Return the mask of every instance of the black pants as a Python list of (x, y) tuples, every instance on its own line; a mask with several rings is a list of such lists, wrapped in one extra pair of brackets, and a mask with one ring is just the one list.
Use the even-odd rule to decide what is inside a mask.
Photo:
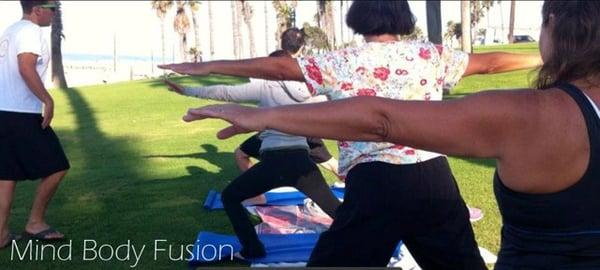
[(449, 168), (446, 158), (440, 157), (422, 163), (406, 165), (396, 165), (380, 162), (373, 162), (360, 164), (351, 169), (346, 179), (346, 188), (344, 201), (338, 209), (333, 223), (328, 231), (322, 233), (311, 255), (308, 266), (366, 266), (382, 267), (386, 266), (400, 240), (404, 241), (407, 247), (422, 269), (486, 269), (477, 247), (469, 220), (468, 211)]
[(222, 191), (222, 200), (224, 207), (243, 248), (241, 253), (245, 258), (264, 256), (264, 247), (259, 240), (246, 211), (241, 202), (247, 199), (261, 194), (275, 188), (285, 186), (291, 186), (295, 187), (317, 203), (331, 217), (340, 203), (328, 186), (315, 163), (309, 159), (307, 150), (298, 149), (296, 150), (287, 150), (265, 151), (261, 154), (261, 161), (239, 176)]

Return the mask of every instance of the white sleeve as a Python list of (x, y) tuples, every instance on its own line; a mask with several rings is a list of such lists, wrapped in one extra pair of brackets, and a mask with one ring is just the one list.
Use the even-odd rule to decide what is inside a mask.
[(200, 98), (204, 98), (222, 101), (236, 102), (257, 101), (261, 100), (261, 93), (265, 87), (263, 80), (252, 80), (248, 83), (237, 85), (216, 85), (201, 87), (184, 87), (184, 95), (189, 96), (194, 96)]
[(15, 37), (15, 46), (17, 55), (24, 53), (32, 53), (38, 55), (38, 56), (42, 54), (42, 38), (41, 29), (33, 27), (25, 27), (18, 32)]

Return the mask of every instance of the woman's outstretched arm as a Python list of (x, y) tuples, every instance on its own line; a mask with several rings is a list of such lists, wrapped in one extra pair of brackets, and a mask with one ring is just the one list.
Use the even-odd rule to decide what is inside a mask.
[(174, 64), (158, 65), (158, 68), (170, 70), (177, 73), (191, 75), (197, 75), (220, 74), (258, 78), (270, 80), (287, 80), (304, 81), (304, 77), (295, 59), (286, 57), (263, 57), (240, 60), (222, 60), (198, 63), (188, 63)]
[(223, 138), (254, 130), (274, 129), (291, 134), (341, 140), (364, 141), (384, 141), (452, 155), (478, 157), (500, 157), (509, 140), (518, 140), (529, 130), (537, 128), (535, 119), (539, 113), (535, 103), (537, 91), (489, 91), (450, 101), (402, 101), (373, 97), (359, 97), (329, 102), (314, 104), (284, 106), (266, 109), (258, 109), (230, 104), (208, 106), (189, 110), (184, 120), (191, 121), (209, 118), (219, 118), (230, 122), (232, 126), (220, 131), (218, 137)]

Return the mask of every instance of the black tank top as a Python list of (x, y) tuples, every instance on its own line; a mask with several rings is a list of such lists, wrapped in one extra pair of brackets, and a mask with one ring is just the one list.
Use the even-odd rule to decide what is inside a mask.
[(528, 194), (516, 192), (503, 185), (496, 170), (494, 177), (494, 190), (503, 220), (501, 254), (503, 249), (538, 254), (551, 254), (561, 256), (600, 256), (600, 119), (592, 104), (582, 91), (573, 85), (566, 83), (557, 85), (575, 100), (582, 112), (586, 122), (590, 143), (589, 165), (583, 177), (576, 183), (568, 188), (561, 191), (549, 194)]

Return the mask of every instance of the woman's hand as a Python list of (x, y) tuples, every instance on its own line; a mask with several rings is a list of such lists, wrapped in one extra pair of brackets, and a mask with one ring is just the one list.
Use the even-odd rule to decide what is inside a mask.
[(167, 85), (169, 90), (175, 92), (179, 94), (184, 95), (184, 91), (183, 87), (170, 80), (166, 79), (164, 79), (163, 82)]
[(230, 123), (230, 126), (221, 130), (216, 134), (219, 139), (225, 139), (240, 134), (247, 133), (253, 131), (263, 131), (266, 127), (267, 109), (262, 109), (253, 107), (243, 106), (235, 104), (220, 104), (218, 105), (211, 105), (189, 110), (183, 118), (184, 121), (188, 122), (206, 119), (221, 119)]
[(158, 65), (158, 68), (169, 70), (180, 74), (191, 75), (206, 75), (210, 74), (209, 65), (208, 63), (181, 63), (179, 64), (172, 64)]

